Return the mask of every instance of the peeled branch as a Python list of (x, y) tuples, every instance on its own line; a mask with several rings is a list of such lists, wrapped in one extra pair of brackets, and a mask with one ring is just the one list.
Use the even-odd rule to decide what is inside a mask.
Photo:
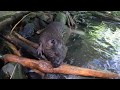
[(29, 45), (33, 47), (34, 48), (38, 48), (40, 46), (38, 44), (30, 41), (23, 37), (19, 34), (15, 32), (14, 31), (14, 35), (18, 37), (17, 38)]
[(118, 74), (113, 73), (109, 72), (99, 71), (90, 69), (84, 68), (79, 67), (66, 64), (62, 64), (61, 66), (57, 68), (53, 68), (50, 62), (45, 60), (39, 60), (38, 62), (38, 60), (26, 58), (10, 54), (7, 54), (1, 57), (3, 61), (10, 62), (15, 62), (23, 65), (24, 66), (29, 68), (38, 70), (45, 73), (54, 73), (69, 74), (77, 75), (86, 76), (97, 77), (101, 78), (112, 79), (116, 79), (120, 78), (120, 75)]
[(5, 41), (5, 42), (12, 50), (14, 55), (21, 56), (20, 51), (19, 53), (19, 49), (18, 51), (17, 49), (13, 44), (8, 42), (9, 41)]

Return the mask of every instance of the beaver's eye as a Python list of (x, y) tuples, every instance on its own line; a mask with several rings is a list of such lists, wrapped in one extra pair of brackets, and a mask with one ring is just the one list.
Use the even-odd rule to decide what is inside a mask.
[(57, 56), (59, 56), (59, 53), (55, 52), (54, 54)]
[(52, 45), (53, 44), (56, 44), (56, 40), (52, 39), (54, 40), (51, 40)]

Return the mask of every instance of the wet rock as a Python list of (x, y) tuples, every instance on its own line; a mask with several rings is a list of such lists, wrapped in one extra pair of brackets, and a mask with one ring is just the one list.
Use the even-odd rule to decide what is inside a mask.
[(34, 33), (34, 24), (33, 23), (29, 23), (25, 25), (23, 29), (24, 30), (19, 31), (19, 34), (23, 36), (25, 38), (31, 37)]

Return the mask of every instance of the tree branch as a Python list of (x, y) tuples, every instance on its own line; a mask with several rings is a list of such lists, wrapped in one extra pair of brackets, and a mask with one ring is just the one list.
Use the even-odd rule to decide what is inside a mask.
[(57, 68), (53, 68), (50, 62), (49, 61), (41, 60), (37, 61), (39, 60), (32, 59), (21, 57), (14, 55), (11, 54), (7, 54), (3, 56), (2, 59), (3, 60), (7, 62), (15, 62), (21, 64), (26, 67), (33, 69), (35, 69), (41, 71), (45, 73), (54, 73), (69, 74), (77, 75), (88, 76), (97, 77), (101, 78), (114, 79), (120, 78), (120, 75), (114, 73), (108, 72), (99, 71), (85, 68), (83, 68), (75, 66), (71, 66), (71, 65), (64, 64)]

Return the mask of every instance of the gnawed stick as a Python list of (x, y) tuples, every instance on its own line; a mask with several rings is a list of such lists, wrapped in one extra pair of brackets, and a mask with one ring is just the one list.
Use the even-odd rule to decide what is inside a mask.
[(2, 59), (3, 60), (7, 62), (16, 62), (23, 65), (24, 66), (29, 68), (34, 69), (47, 73), (54, 73), (69, 74), (77, 75), (88, 76), (103, 78), (110, 79), (115, 79), (120, 78), (120, 75), (114, 73), (108, 72), (99, 71), (85, 68), (77, 67), (78, 66), (73, 66), (65, 64), (64, 64), (57, 68), (53, 68), (50, 62), (49, 61), (41, 60), (38, 61), (34, 59), (32, 59), (21, 57), (15, 55), (9, 54), (7, 54), (3, 56)]
[(11, 35), (12, 33), (18, 24), (25, 18), (32, 13), (28, 13), (27, 15), (23, 16), (23, 18), (17, 22), (13, 28), (12, 29), (10, 33)]
[(12, 49), (14, 55), (21, 56), (20, 52), (19, 52), (15, 46), (11, 43), (7, 41), (4, 42)]
[(26, 39), (19, 34), (15, 32), (13, 32), (13, 35), (17, 36), (17, 38), (18, 38), (22, 41), (31, 46), (35, 48), (38, 48), (40, 46), (38, 44), (30, 41)]

